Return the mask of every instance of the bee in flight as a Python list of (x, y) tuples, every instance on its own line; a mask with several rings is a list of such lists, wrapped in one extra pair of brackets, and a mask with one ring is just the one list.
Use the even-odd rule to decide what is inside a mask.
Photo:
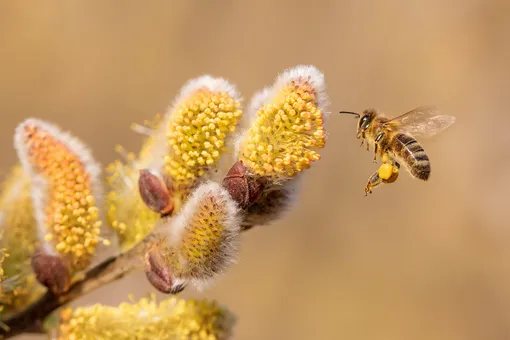
[(340, 113), (355, 115), (358, 119), (357, 138), (362, 140), (361, 147), (365, 142), (367, 152), (372, 144), (374, 148), (374, 164), (378, 155), (383, 163), (375, 173), (371, 175), (365, 188), (365, 196), (382, 183), (393, 183), (398, 177), (401, 163), (414, 178), (425, 181), (429, 179), (431, 170), (430, 161), (424, 150), (415, 138), (422, 137), (430, 137), (443, 131), (454, 123), (456, 118), (452, 116), (440, 114), (435, 106), (423, 106), (391, 119), (386, 117), (375, 109), (364, 110), (362, 114), (342, 110)]

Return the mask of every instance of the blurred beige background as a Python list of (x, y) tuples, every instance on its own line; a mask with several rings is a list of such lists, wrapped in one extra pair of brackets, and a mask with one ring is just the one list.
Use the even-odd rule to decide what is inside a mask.
[[(506, 0), (273, 1), (70, 1), (4, 1), (0, 3), (0, 170), (3, 175), (16, 160), (12, 142), (13, 129), (24, 117), (33, 116), (52, 121), (75, 133), (92, 147), (97, 158), (105, 164), (115, 157), (114, 145), (119, 143), (136, 152), (141, 139), (128, 126), (164, 111), (185, 80), (206, 73), (225, 77), (237, 84), (247, 101), (254, 91), (272, 83), (277, 73), (300, 63), (314, 64), (324, 72), (331, 100), (328, 144), (321, 160), (309, 171), (299, 205), (287, 219), (244, 235), (240, 262), (209, 290), (199, 293), (189, 289), (184, 296), (203, 296), (220, 300), (239, 316), (235, 339), (428, 339), (467, 340), (510, 339), (510, 226), (507, 216), (510, 187), (510, 138), (509, 87), (510, 71), (510, 3)], [(433, 171), (429, 184), (416, 181), (407, 176), (365, 198), (362, 190), (368, 177), (377, 168), (355, 138), (356, 121), (335, 111), (376, 107), (393, 116), (430, 102), (458, 118), (456, 125), (443, 134), (422, 143), (431, 158)], [(120, 303), (130, 292), (139, 297), (152, 290), (143, 275), (135, 275), (85, 297), (80, 303)]]

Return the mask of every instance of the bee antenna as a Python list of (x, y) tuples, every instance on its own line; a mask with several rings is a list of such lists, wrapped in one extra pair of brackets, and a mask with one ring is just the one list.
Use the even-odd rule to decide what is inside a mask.
[(355, 118), (360, 118), (360, 114), (355, 112), (345, 111), (341, 111), (338, 113), (345, 114), (349, 114), (354, 115), (357, 117)]

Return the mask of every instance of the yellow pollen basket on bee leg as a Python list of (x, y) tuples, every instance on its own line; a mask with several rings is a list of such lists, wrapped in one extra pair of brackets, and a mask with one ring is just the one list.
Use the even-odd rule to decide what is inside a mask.
[(378, 170), (379, 177), (384, 180), (388, 180), (393, 174), (394, 170), (395, 167), (391, 164), (385, 163), (381, 165)]
[(42, 246), (42, 251), (49, 256), (59, 256), (70, 269), (72, 274), (85, 270), (91, 263), (96, 251), (96, 247), (100, 241), (101, 221), (99, 217), (98, 200), (102, 194), (100, 178), (100, 168), (82, 142), (49, 123), (35, 119), (27, 119), (17, 127), (15, 135), (15, 146), (24, 169), (32, 178), (31, 187), (38, 233)]

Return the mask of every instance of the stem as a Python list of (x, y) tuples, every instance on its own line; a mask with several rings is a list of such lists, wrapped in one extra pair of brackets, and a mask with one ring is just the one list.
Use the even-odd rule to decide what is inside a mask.
[(0, 328), (0, 338), (5, 339), (24, 333), (43, 333), (42, 326), (45, 318), (59, 308), (72, 301), (104, 285), (120, 279), (129, 273), (143, 266), (143, 260), (146, 249), (149, 243), (154, 240), (154, 235), (150, 234), (135, 246), (118, 256), (110, 257), (87, 272), (83, 278), (73, 284), (68, 291), (58, 296), (49, 291), (24, 310), (14, 315), (7, 320), (3, 321), (5, 327)]

